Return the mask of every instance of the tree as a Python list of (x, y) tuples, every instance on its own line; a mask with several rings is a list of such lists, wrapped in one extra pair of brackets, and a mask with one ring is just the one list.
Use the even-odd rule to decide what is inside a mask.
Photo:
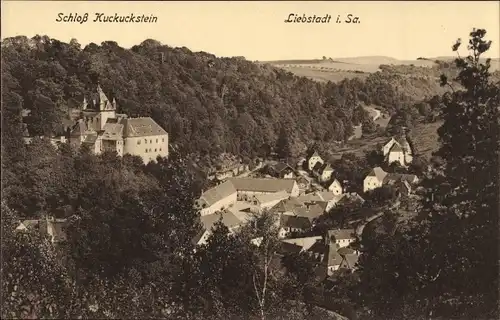
[[(408, 222), (405, 226), (399, 225), (391, 236), (363, 237), (363, 253), (360, 260), (362, 280), (362, 304), (371, 308), (372, 317), (392, 319), (430, 317), (497, 318), (498, 286), (497, 268), (498, 260), (497, 251), (491, 249), (497, 247), (498, 163), (499, 105), (500, 93), (499, 84), (491, 82), (488, 61), (481, 63), (481, 55), (489, 49), (491, 42), (484, 40), (486, 30), (475, 29), (471, 32), (468, 48), (471, 54), (465, 58), (457, 57), (455, 64), (459, 71), (455, 79), (463, 88), (455, 89), (445, 76), (441, 76), (442, 84), (451, 88), (453, 93), (444, 95), (443, 124), (438, 131), (442, 144), (436, 155), (442, 160), (433, 162), (433, 170), (426, 174), (422, 186), (427, 190), (422, 199), (419, 217)], [(455, 52), (460, 45), (459, 41), (453, 47)], [(456, 281), (456, 279), (469, 279), (466, 281)]]
[(279, 158), (282, 159), (288, 159), (292, 156), (289, 132), (283, 127), (280, 130), (277, 142), (276, 143), (276, 152)]

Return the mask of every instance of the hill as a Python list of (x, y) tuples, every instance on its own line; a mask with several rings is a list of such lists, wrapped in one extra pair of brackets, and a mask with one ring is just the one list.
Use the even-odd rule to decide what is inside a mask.
[(320, 84), (268, 65), (257, 64), (237, 58), (221, 58), (205, 52), (193, 52), (186, 48), (173, 48), (153, 40), (148, 40), (129, 49), (124, 49), (111, 40), (98, 45), (91, 43), (82, 49), (76, 40), (66, 43), (44, 36), (37, 36), (31, 39), (22, 36), (2, 40), (2, 76), (5, 81), (2, 100), (18, 113), (22, 108), (31, 110), (31, 122), (27, 124), (31, 134), (53, 134), (68, 112), (68, 106), (80, 104), (84, 94), (98, 81), (106, 94), (117, 101), (118, 111), (133, 116), (150, 116), (169, 132), (172, 143), (187, 153), (195, 153), (206, 159), (225, 152), (253, 159), (264, 146), (274, 146), (281, 128), (285, 127), (294, 145), (301, 150), (314, 139), (332, 141), (345, 139), (352, 134), (353, 126), (359, 124), (367, 116), (356, 93), (342, 85)]
[[(363, 56), (361, 57), (338, 58), (320, 59), (285, 60), (261, 62), (270, 64), (277, 67), (282, 68), (299, 76), (303, 76), (315, 81), (325, 82), (329, 81), (338, 82), (344, 79), (350, 79), (355, 78), (366, 79), (372, 73), (381, 71), (381, 65), (390, 65), (395, 67), (402, 66), (408, 66), (439, 70), (443, 69), (439, 62), (451, 62), (456, 58), (452, 57), (442, 57), (430, 58), (420, 57), (415, 60), (399, 60), (394, 58), (382, 56)], [(500, 58), (491, 59), (491, 70), (499, 73), (500, 67)], [(420, 70), (420, 72), (425, 72), (430, 70)]]

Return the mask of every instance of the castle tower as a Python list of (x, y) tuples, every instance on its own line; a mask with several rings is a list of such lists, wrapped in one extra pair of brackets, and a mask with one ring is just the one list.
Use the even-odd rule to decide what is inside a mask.
[[(89, 128), (91, 128), (96, 131), (102, 131), (108, 119), (112, 119), (116, 118), (116, 102), (114, 98), (112, 103), (106, 95), (98, 82), (96, 89), (91, 95), (91, 104), (85, 107), (84, 117), (89, 124)], [(84, 99), (84, 104), (86, 104), (88, 100)]]

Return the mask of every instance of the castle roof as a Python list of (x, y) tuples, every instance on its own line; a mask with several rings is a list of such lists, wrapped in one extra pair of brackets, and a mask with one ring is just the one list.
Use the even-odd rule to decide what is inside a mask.
[(123, 134), (125, 138), (134, 137), (142, 137), (160, 135), (165, 135), (168, 133), (150, 117), (140, 117), (138, 118), (126, 118), (119, 121), (123, 124), (124, 128)]
[(113, 123), (112, 121), (108, 121), (104, 126), (104, 132), (102, 138), (106, 140), (115, 140), (122, 139), (123, 135), (123, 131), (124, 127), (123, 124), (117, 123)]
[(79, 119), (73, 128), (72, 128), (71, 132), (71, 136), (78, 136), (82, 135), (87, 131), (87, 127), (85, 123), (81, 118), (80, 121)]

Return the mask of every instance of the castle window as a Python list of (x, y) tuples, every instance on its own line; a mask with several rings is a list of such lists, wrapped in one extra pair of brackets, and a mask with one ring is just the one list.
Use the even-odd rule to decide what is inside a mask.
[(146, 154), (148, 151), (148, 149), (145, 149)]
[(164, 142), (164, 138), (162, 138), (162, 142)]
[(158, 143), (158, 139), (156, 139), (156, 143)]
[(157, 149), (156, 149), (153, 151), (157, 152)]
[(137, 144), (140, 145), (141, 143), (140, 139), (139, 141), (138, 139)]
[(145, 139), (145, 143), (147, 144), (147, 139)]
[(159, 149), (160, 153), (162, 150), (160, 147)]
[(150, 139), (150, 143), (152, 143), (152, 139)]

